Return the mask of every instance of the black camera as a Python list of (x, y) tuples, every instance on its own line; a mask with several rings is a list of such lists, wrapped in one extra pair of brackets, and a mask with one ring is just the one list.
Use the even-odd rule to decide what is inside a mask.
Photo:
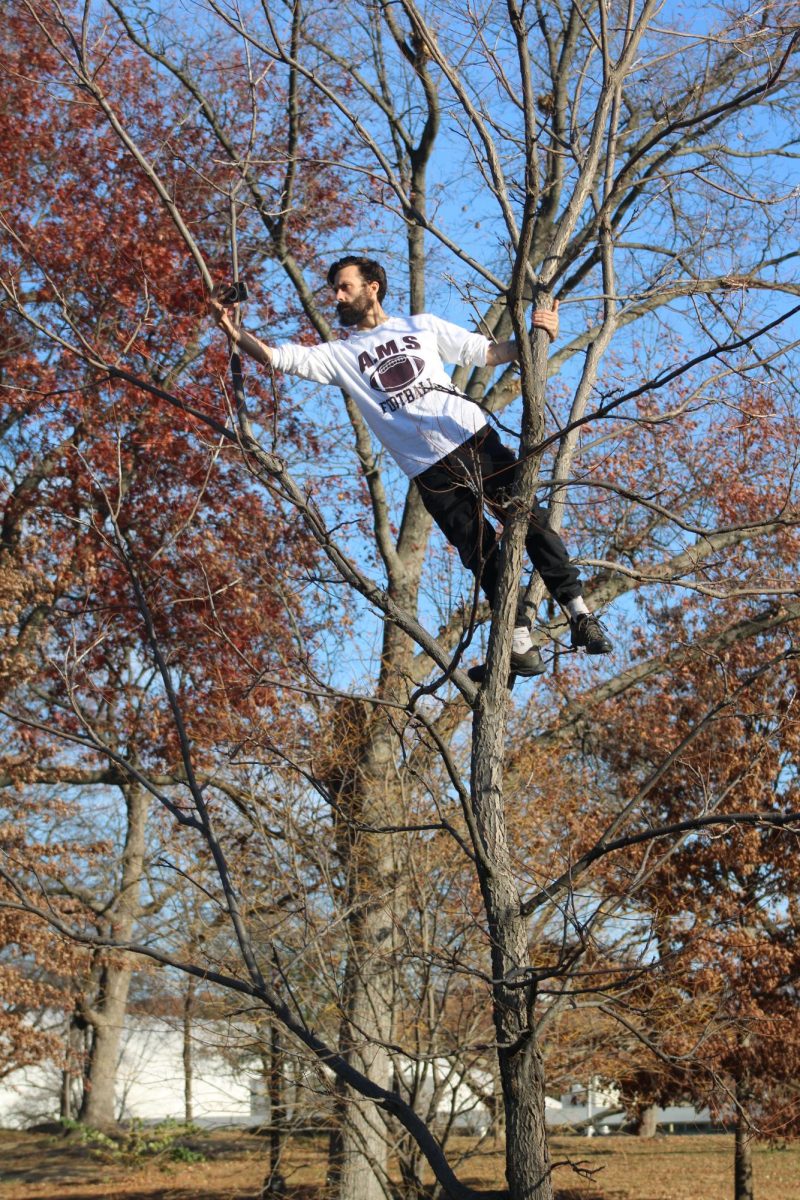
[(248, 298), (247, 284), (241, 281), (220, 289), (217, 294), (217, 298), (222, 305), (227, 306), (245, 302)]

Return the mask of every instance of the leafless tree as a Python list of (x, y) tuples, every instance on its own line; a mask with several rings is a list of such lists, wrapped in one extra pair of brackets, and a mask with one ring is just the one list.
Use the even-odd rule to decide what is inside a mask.
[[(485, 616), (469, 580), (449, 584), (439, 631), (429, 632), (424, 567), (430, 525), (415, 487), (403, 488), (376, 453), (353, 403), (343, 398), (364, 488), (377, 566), (337, 520), (341, 500), (291, 469), (269, 423), (238, 394), (222, 418), (129, 366), (73, 315), (66, 332), (5, 275), (6, 306), (45, 343), (54, 341), (105, 379), (120, 380), (202, 426), (239, 455), (244, 479), (305, 527), (336, 589), (382, 621), (371, 680), (345, 696), (314, 668), (294, 679), (327, 718), (329, 738), (315, 764), (288, 750), (281, 765), (330, 806), (338, 868), (334, 889), (345, 943), (336, 1046), (320, 1037), (281, 970), (265, 969), (226, 850), (226, 827), (210, 798), (225, 772), (201, 772), (192, 748), (192, 715), (174, 686), (167, 645), (154, 618), (155, 596), (112, 510), (109, 536), (126, 568), (178, 738), (181, 783), (160, 784), (87, 730), (77, 742), (129, 773), (205, 843), (218, 871), (218, 901), (229, 922), (240, 969), (178, 964), (263, 1004), (338, 1079), (341, 1111), (330, 1167), (342, 1200), (375, 1199), (387, 1189), (387, 1117), (415, 1139), (445, 1193), (467, 1196), (426, 1125), (390, 1084), (402, 1025), (396, 976), (403, 954), (416, 840), (433, 833), (448, 840), (481, 895), (481, 956), (452, 965), (481, 979), (491, 1014), (506, 1126), (507, 1195), (549, 1200), (552, 1170), (545, 1132), (541, 1033), (586, 985), (583, 973), (602, 942), (601, 979), (643, 969), (642, 950), (619, 936), (619, 916), (681, 839), (703, 827), (755, 824), (796, 827), (796, 812), (731, 811), (731, 792), (674, 826), (651, 821), (647, 797), (712, 721), (761, 675), (736, 677), (628, 795), (609, 794), (584, 818), (595, 835), (579, 855), (548, 814), (523, 824), (518, 813), (536, 789), (525, 779), (518, 730), (570, 788), (607, 703), (758, 637), (770, 645), (763, 672), (789, 661), (781, 637), (796, 615), (795, 393), (791, 323), (798, 309), (791, 238), (798, 29), (789, 4), (725, 10), (715, 25), (669, 24), (657, 3), (426, 9), (406, 1), (307, 12), (297, 4), (249, 11), (208, 0), (196, 43), (142, 6), (117, 0), (75, 16), (44, 0), (26, 0), (25, 7), (60, 60), (63, 84), (108, 122), (120, 141), (128, 169), (169, 213), (206, 287), (212, 284), (201, 228), (192, 226), (163, 176), (160, 147), (146, 143), (122, 97), (106, 89), (102, 66), (108, 56), (129, 53), (184, 105), (199, 143), (223, 168), (246, 246), (303, 330), (332, 338), (315, 262), (303, 244), (306, 196), (300, 165), (330, 183), (328, 203), (340, 205), (349, 240), (385, 242), (389, 261), (406, 263), (410, 310), (418, 313), (450, 281), (491, 338), (516, 338), (520, 372), (455, 371), (454, 383), (520, 436), (514, 510), (503, 531), (502, 571), (488, 639), (486, 682), (477, 689), (461, 667), (464, 648)], [(540, 621), (540, 642), (554, 648), (552, 685), (509, 736), (508, 672), (528, 507), (539, 485), (548, 486), (552, 527), (566, 525), (589, 571), (593, 602), (626, 613), (625, 596), (640, 598), (646, 634), (623, 638), (630, 657), (599, 674), (565, 664), (563, 620), (550, 610)], [(622, 895), (575, 897), (598, 863), (637, 844), (648, 848)], [(698, 604), (698, 625), (679, 648), (659, 642), (662, 598)], [(528, 329), (530, 305), (547, 306), (559, 298), (566, 333), (549, 357), (546, 335)], [(237, 66), (236, 95), (223, 93), (219, 73), (227, 61)], [(337, 130), (339, 151), (320, 150), (319, 128)], [(568, 401), (562, 417), (548, 405), (560, 378)], [(178, 124), (163, 135), (171, 152), (186, 147)], [(275, 132), (273, 97), (285, 104), (285, 128)], [(14, 249), (31, 270), (43, 271), (17, 239)], [(138, 952), (173, 962), (161, 948), (137, 943)], [(16, 721), (33, 720), (19, 704), (8, 703)], [(520, 854), (524, 836), (536, 841), (538, 854)], [(458, 739), (471, 715), (469, 754)], [(228, 209), (216, 174), (218, 218)], [(534, 581), (528, 595), (537, 610), (543, 593)], [(28, 892), (10, 902), (36, 909)], [(212, 59), (199, 43), (216, 38)]]

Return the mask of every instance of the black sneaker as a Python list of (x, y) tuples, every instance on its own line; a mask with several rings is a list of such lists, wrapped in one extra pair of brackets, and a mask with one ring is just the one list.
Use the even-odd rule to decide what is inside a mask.
[[(511, 687), (515, 676), (526, 677), (533, 677), (543, 674), (547, 669), (538, 649), (532, 647), (521, 653), (516, 653), (512, 651), (509, 672), (508, 686)], [(466, 673), (472, 681), (478, 684), (483, 684), (486, 676), (486, 663), (479, 663), (469, 668)]]
[(543, 674), (547, 669), (538, 648), (532, 647), (521, 653), (511, 652), (510, 673), (522, 676), (535, 676)]
[(600, 622), (593, 614), (582, 614), (577, 617), (570, 619), (571, 643), (572, 649), (584, 648), (589, 655), (598, 655), (612, 653), (613, 645)]

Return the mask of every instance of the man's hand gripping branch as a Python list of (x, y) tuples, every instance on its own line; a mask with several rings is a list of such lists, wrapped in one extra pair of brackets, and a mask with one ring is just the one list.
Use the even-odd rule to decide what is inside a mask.
[[(559, 327), (559, 317), (558, 313), (559, 301), (555, 299), (553, 309), (534, 309), (531, 324), (532, 329), (542, 328), (546, 331), (552, 343), (558, 335)], [(516, 341), (510, 340), (491, 344), (487, 353), (487, 366), (496, 366), (516, 361), (518, 356), (518, 347)]]

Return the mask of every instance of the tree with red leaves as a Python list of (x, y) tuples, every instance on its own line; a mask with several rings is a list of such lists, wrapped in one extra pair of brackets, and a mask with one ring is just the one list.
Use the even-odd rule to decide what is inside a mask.
[[(3, 584), (3, 690), (9, 702), (2, 770), (16, 820), (4, 845), (10, 864), (37, 869), (33, 887), (44, 886), (55, 912), (74, 913), (103, 936), (124, 943), (161, 911), (175, 883), (153, 887), (152, 864), (163, 851), (149, 794), (136, 773), (155, 770), (167, 784), (183, 774), (173, 723), (145, 652), (146, 635), (131, 593), (131, 574), (148, 595), (155, 634), (182, 647), (172, 658), (178, 698), (192, 706), (195, 746), (222, 735), (231, 747), (247, 742), (264, 714), (281, 723), (275, 691), (252, 680), (283, 672), (312, 628), (293, 585), (315, 557), (301, 529), (266, 510), (256, 495), (231, 477), (232, 462), (217, 438), (193, 418), (152, 404), (139, 387), (101, 371), (69, 349), (75, 337), (162, 389), (199, 377), (195, 400), (207, 411), (224, 412), (223, 355), (199, 344), (204, 325), (189, 264), (171, 222), (126, 176), (116, 138), (98, 113), (79, 102), (59, 103), (58, 59), (19, 13), (4, 30), (8, 47), (0, 121), (18, 186), (4, 207), (4, 277), (37, 320), (47, 321), (51, 339), (44, 341), (4, 309), (3, 432), (5, 499), (0, 559)], [(95, 1127), (114, 1120), (114, 1078), (131, 969), (128, 956), (95, 954), (82, 967), (28, 923), (22, 959), (22, 970), (37, 946), (54, 978), (41, 1000), (52, 1008), (61, 978), (67, 1013), (75, 1006), (92, 1031), (81, 1115)], [(141, 134), (157, 137), (165, 114), (129, 60), (106, 72), (106, 81), (136, 107)], [(185, 212), (199, 219), (209, 198), (189, 173), (175, 174)], [(9, 1011), (17, 1062), (22, 1049), (16, 1001)], [(41, 729), (14, 726), (14, 714), (29, 707)], [(93, 816), (72, 841), (66, 832), (86, 806)], [(303, 441), (302, 429), (289, 418), (282, 436)], [(274, 400), (268, 388), (261, 392), (267, 418)]]

